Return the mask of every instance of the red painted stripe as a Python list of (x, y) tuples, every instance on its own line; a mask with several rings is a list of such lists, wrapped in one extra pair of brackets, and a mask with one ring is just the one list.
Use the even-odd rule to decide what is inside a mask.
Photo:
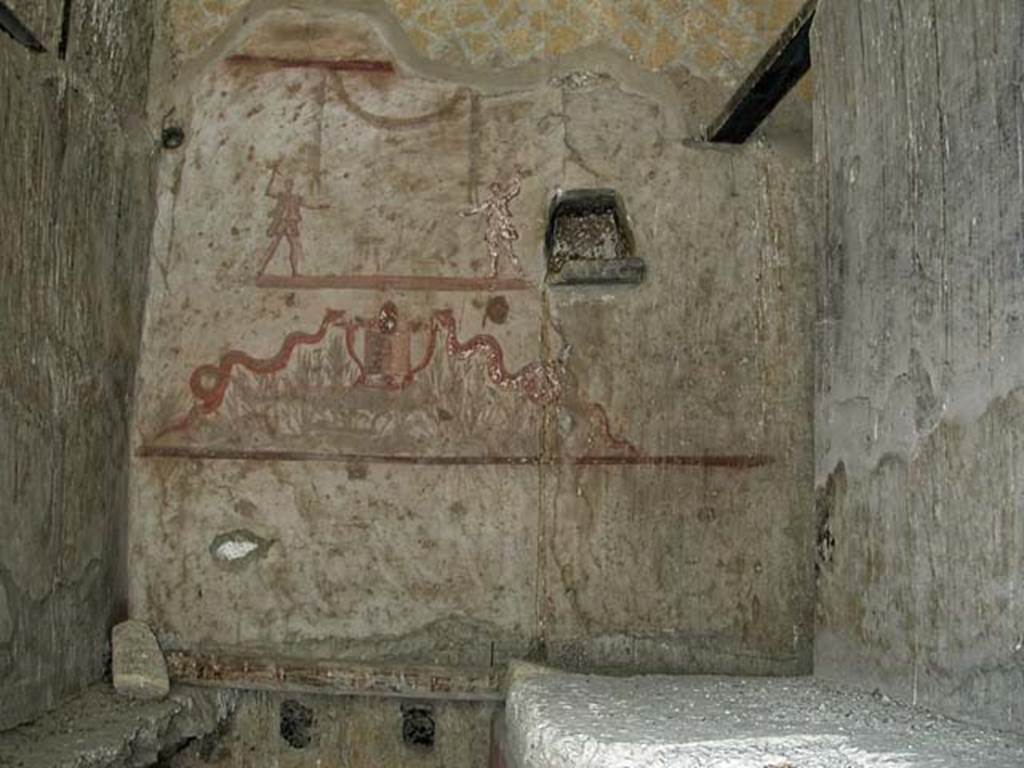
[(395, 69), (392, 62), (383, 60), (355, 59), (326, 60), (320, 59), (296, 59), (268, 56), (261, 56), (246, 54), (235, 54), (226, 59), (227, 63), (271, 66), (279, 68), (306, 68), (339, 71), (354, 71), (384, 73), (393, 73)]
[(750, 469), (772, 464), (773, 458), (762, 455), (665, 455), (657, 456), (633, 455), (635, 456), (583, 456), (572, 460), (576, 465), (587, 466), (620, 465), (667, 466)]
[(144, 445), (137, 450), (136, 455), (145, 458), (175, 458), (205, 460), (239, 460), (292, 462), (313, 461), (351, 463), (375, 463), (432, 466), (537, 466), (542, 465), (695, 467), (737, 469), (752, 469), (775, 463), (771, 457), (762, 455), (712, 455), (592, 456), (559, 458), (531, 455), (425, 456), (374, 454), (356, 454), (304, 451), (288, 451)]
[(372, 274), (374, 275), (301, 275), (297, 276), (275, 275), (262, 275), (255, 280), (256, 286), (263, 288), (276, 288), (293, 290), (326, 289), (389, 290), (434, 291), (501, 291), (526, 290), (532, 287), (527, 281), (516, 278), (487, 278)]

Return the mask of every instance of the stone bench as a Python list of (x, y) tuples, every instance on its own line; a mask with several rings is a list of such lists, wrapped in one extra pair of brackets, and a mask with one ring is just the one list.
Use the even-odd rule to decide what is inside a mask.
[(834, 690), (811, 678), (747, 678), (647, 676), (622, 678), (569, 674), (518, 664), (511, 673), (504, 717), (496, 726), (497, 747), (492, 761), (497, 768), (893, 768), (1018, 768), (1024, 765), (1024, 738), (969, 727), (916, 709), (898, 705), (884, 697)]

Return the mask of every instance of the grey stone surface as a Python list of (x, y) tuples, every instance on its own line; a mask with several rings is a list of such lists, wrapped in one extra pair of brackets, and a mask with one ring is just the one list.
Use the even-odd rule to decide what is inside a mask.
[(999, 0), (911, 2), (823, 0), (814, 27), (816, 95), (815, 135), (821, 217), (816, 436), (819, 537), (816, 672), (824, 677), (882, 689), (894, 696), (998, 727), (1024, 731), (1024, 496), (1024, 355), (1024, 268), (1020, 257), (1024, 240), (1024, 100), (1019, 86), (1024, 68), (1024, 5)]
[(41, 24), (50, 52), (34, 55), (0, 36), (0, 218), (4, 230), (0, 259), (0, 497), (0, 585), (6, 596), (6, 618), (0, 618), (0, 729), (24, 721), (102, 676), (111, 623), (124, 608), (128, 408), (140, 335), (146, 258), (153, 219), (154, 142), (139, 126), (143, 104), (119, 99), (122, 92), (144, 94), (148, 75), (148, 46), (144, 45), (151, 4), (138, 4), (127, 10), (105, 3), (75, 3), (69, 21), (65, 60), (52, 47), (63, 25), (61, 3), (16, 3)]
[(149, 700), (161, 699), (167, 695), (170, 687), (166, 662), (157, 640), (151, 629), (143, 621), (129, 620), (114, 626), (112, 633), (112, 671), (114, 688), (119, 693), (136, 699)]
[(0, 734), (0, 765), (4, 768), (146, 768), (157, 765), (183, 751), (202, 748), (215, 742), (221, 732), (228, 727), (237, 703), (237, 695), (231, 692), (179, 688), (165, 701), (142, 703), (129, 701), (117, 696), (109, 686), (99, 685), (91, 688), (34, 722)]
[(507, 768), (702, 768), (709, 765), (736, 768), (882, 768), (1016, 768), (1024, 763), (1024, 740), (1018, 737), (970, 727), (915, 709), (902, 707), (883, 696), (836, 690), (804, 677), (771, 679), (655, 676), (620, 678), (574, 675), (533, 668), (513, 672), (504, 717), (502, 746)]

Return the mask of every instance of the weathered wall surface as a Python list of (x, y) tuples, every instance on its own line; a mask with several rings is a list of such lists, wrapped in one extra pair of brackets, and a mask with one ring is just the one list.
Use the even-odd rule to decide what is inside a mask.
[(899, 697), (1001, 727), (1024, 729), (1024, 599), (1024, 517), (1021, 513), (1024, 357), (1020, 355), (1024, 310), (1021, 255), (1024, 196), (1022, 71), (1024, 12), (1019, 4), (990, 1), (913, 3), (825, 1), (817, 13), (814, 56), (818, 91), (815, 119), (816, 159), (824, 225), (819, 246), (820, 284), (817, 441), (819, 591), (816, 671), (827, 677), (883, 689)]
[(492, 718), (500, 705), (493, 702), (433, 701), (363, 697), (336, 697), (299, 694), (239, 691), (237, 709), (217, 737), (198, 741), (162, 763), (172, 768), (247, 768), (253, 764), (253, 755), (259, 755), (259, 764), (284, 768), (341, 765), (351, 768), (405, 768), (449, 768), (453, 766), (486, 766), (490, 754)]
[[(156, 625), (168, 646), (355, 660), (485, 666), (526, 654), (570, 666), (734, 672), (807, 671), (811, 640), (811, 250), (802, 164), (763, 145), (724, 150), (692, 142), (695, 123), (675, 89), (616, 55), (577, 59), (541, 70), (461, 74), (405, 56), (390, 16), (334, 11), (257, 13), (189, 80), (180, 78), (168, 95), (187, 142), (164, 159), (135, 427), (131, 548), (131, 613)], [(557, 189), (615, 187), (625, 202), (649, 279), (639, 288), (545, 288), (543, 245), (547, 207)], [(509, 226), (519, 235), (494, 271), (486, 237)]]
[(0, 218), (4, 233), (0, 256), (0, 326), (4, 341), (0, 362), (0, 642), (0, 729), (30, 718), (62, 697), (102, 677), (111, 618), (125, 609), (124, 542), (127, 520), (128, 406), (141, 330), (143, 289), (153, 219), (154, 149), (148, 133), (140, 128), (152, 21), (142, 8), (112, 12), (103, 1), (76, 3), (64, 27), (62, 3), (12, 3), (49, 49), (33, 55), (4, 35), (0, 40)]

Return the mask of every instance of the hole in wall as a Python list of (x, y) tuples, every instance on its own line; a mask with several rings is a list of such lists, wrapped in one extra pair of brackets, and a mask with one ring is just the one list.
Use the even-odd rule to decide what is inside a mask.
[(45, 48), (39, 40), (10, 9), (5, 3), (0, 2), (0, 29), (15, 41), (30, 51), (38, 53), (45, 52)]
[(436, 726), (432, 709), (425, 705), (402, 705), (402, 739), (407, 746), (424, 749), (429, 749), (433, 747), (435, 742)]
[(545, 250), (547, 262), (547, 282), (552, 285), (637, 284), (643, 281), (645, 274), (645, 263), (635, 256), (634, 240), (623, 201), (613, 189), (577, 189), (558, 194), (551, 202), (545, 239)]
[(281, 737), (292, 749), (306, 749), (312, 743), (314, 719), (314, 711), (295, 699), (286, 699), (281, 704), (280, 709), (279, 728)]
[(161, 135), (161, 143), (164, 148), (173, 150), (179, 148), (184, 142), (184, 131), (180, 126), (172, 125), (163, 128)]

